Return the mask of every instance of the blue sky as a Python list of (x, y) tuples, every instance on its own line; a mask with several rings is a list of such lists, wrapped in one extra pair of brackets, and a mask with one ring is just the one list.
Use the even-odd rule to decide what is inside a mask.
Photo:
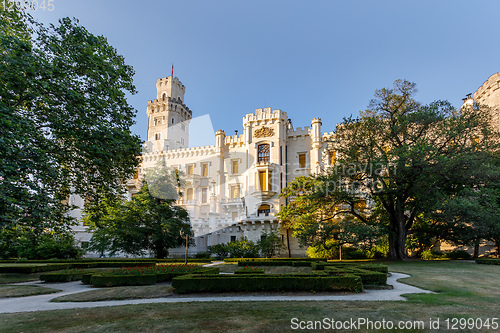
[(174, 73), (186, 86), (185, 102), (193, 112), (193, 116), (209, 115), (215, 129), (224, 129), (228, 135), (242, 129), (242, 117), (258, 108), (269, 107), (286, 111), (296, 127), (308, 126), (313, 117), (322, 117), (324, 131), (331, 131), (345, 116), (356, 115), (367, 107), (375, 89), (391, 86), (395, 79), (405, 79), (417, 83), (419, 101), (426, 103), (443, 98), (458, 107), (465, 95), (476, 90), (492, 74), (500, 71), (500, 45), (498, 41), (500, 1), (444, 1), (360, 1), (314, 0), (302, 1), (178, 0), (174, 1), (82, 0), (53, 0), (54, 12), (31, 12), (40, 22), (49, 23), (66, 16), (75, 17), (92, 33), (106, 36), (109, 41), (136, 71), (135, 82), (138, 92), (128, 100), (139, 111), (133, 131), (145, 140), (147, 125), (146, 106), (148, 100), (156, 98), (155, 83), (157, 78), (168, 76), (174, 63)]

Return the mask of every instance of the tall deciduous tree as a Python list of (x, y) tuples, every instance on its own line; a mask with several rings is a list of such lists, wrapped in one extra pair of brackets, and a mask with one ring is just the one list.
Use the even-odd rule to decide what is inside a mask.
[[(369, 197), (381, 207), (382, 211), (379, 215), (379, 222), (386, 225), (389, 238), (389, 256), (393, 259), (407, 259), (406, 242), (408, 234), (412, 232), (417, 216), (435, 206), (436, 201), (461, 191), (466, 187), (473, 188), (498, 177), (500, 173), (491, 171), (491, 152), (497, 148), (497, 137), (491, 127), (490, 113), (476, 107), (455, 109), (447, 102), (438, 101), (427, 105), (422, 105), (414, 100), (415, 84), (399, 80), (394, 83), (394, 88), (377, 90), (369, 108), (356, 119), (348, 118), (338, 125), (331, 143), (331, 149), (337, 152), (337, 165), (314, 179), (324, 185), (313, 191), (310, 197), (325, 196), (332, 202), (351, 202)], [(373, 223), (373, 215), (366, 217), (347, 206), (345, 211), (365, 223)]]
[(116, 193), (121, 187), (117, 179), (126, 179), (131, 176), (138, 162), (136, 158), (140, 153), (140, 139), (130, 131), (136, 112), (127, 102), (126, 93), (136, 93), (132, 80), (133, 70), (107, 41), (105, 37), (91, 34), (75, 20), (67, 18), (60, 20), (58, 25), (47, 28), (33, 21), (31, 17), (22, 12), (5, 9), (0, 3), (0, 102), (0, 225), (2, 236), (1, 248), (8, 248), (14, 243), (19, 232), (26, 233), (33, 237), (33, 241), (47, 229), (63, 232), (72, 221), (66, 214), (71, 207), (66, 199), (72, 193), (85, 197), (90, 204), (99, 198), (100, 193)]
[(98, 227), (94, 227), (94, 232), (91, 242), (91, 248), (104, 252), (105, 249), (109, 249), (111, 253), (122, 251), (133, 255), (142, 255), (148, 252), (152, 252), (156, 258), (166, 258), (170, 249), (184, 245), (181, 235), (192, 234), (189, 222), (189, 213), (181, 207), (174, 205), (174, 201), (155, 197), (151, 193), (148, 185), (145, 181), (139, 192), (131, 200), (111, 203), (106, 208), (106, 213), (101, 216)]

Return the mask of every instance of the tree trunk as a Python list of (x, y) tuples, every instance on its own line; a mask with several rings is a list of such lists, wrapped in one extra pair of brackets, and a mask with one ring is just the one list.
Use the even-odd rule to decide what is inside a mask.
[(480, 241), (476, 241), (474, 245), (474, 249), (473, 258), (478, 258), (479, 254), (480, 245)]
[(405, 225), (404, 217), (397, 220), (395, 218), (391, 219), (391, 229), (389, 235), (389, 258), (392, 260), (408, 260), (408, 257), (406, 253), (406, 239), (407, 233)]
[(289, 234), (289, 230), (291, 229), (287, 228), (286, 231), (287, 235), (286, 236), (287, 241), (288, 257), (291, 258), (291, 251), (290, 247)]

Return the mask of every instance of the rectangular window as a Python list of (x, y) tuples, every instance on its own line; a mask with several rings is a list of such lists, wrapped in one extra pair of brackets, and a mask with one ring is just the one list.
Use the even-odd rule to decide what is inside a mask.
[(193, 168), (194, 168), (192, 164), (186, 166), (186, 171), (187, 175), (193, 175)]
[(160, 140), (161, 138), (161, 134), (160, 133), (156, 133), (155, 136), (155, 140)]
[(235, 242), (236, 240), (236, 236), (230, 236), (230, 242)]
[(231, 199), (235, 199), (240, 198), (240, 185), (232, 185), (230, 189), (230, 191)]
[(208, 188), (204, 187), (206, 188), (202, 188), (202, 203), (204, 204), (208, 202)]
[(267, 176), (266, 171), (259, 171), (259, 180), (260, 190), (263, 191), (267, 191)]
[(209, 173), (209, 165), (208, 163), (204, 163), (201, 165), (202, 169), (202, 176), (204, 177), (208, 177)]
[(232, 219), (233, 221), (237, 219), (238, 215), (238, 212), (232, 212)]
[(192, 201), (194, 196), (193, 194), (194, 194), (193, 188), (188, 188), (186, 194), (186, 200), (188, 201)]
[(232, 160), (231, 163), (231, 170), (232, 174), (238, 174), (238, 170), (239, 162), (238, 160)]
[(299, 168), (301, 169), (306, 168), (306, 154), (304, 153), (300, 153), (298, 154), (299, 162)]

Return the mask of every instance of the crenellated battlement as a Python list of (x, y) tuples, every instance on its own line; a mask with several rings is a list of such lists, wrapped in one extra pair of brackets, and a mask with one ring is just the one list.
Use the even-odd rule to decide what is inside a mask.
[(153, 112), (154, 107), (163, 106), (163, 105), (167, 106), (170, 111), (172, 109), (171, 105), (172, 103), (181, 106), (187, 112), (192, 116), (192, 111), (187, 107), (183, 101), (178, 98), (167, 97), (165, 100), (161, 99), (148, 100), (147, 107), (148, 114)]
[(142, 154), (142, 158), (144, 162), (153, 161), (157, 161), (161, 158), (165, 158), (169, 159), (187, 157), (202, 156), (211, 155), (215, 154), (216, 150), (216, 145), (206, 145), (208, 146), (192, 147), (175, 149), (171, 150), (151, 152)]
[(311, 128), (308, 126), (304, 126), (306, 127), (298, 127), (292, 130), (288, 131), (288, 137), (290, 138), (294, 137), (309, 136), (310, 134)]
[(499, 89), (500, 89), (500, 73), (495, 73), (489, 77), (487, 81), (484, 82), (482, 86), (478, 88), (478, 89), (474, 94), (474, 98), (478, 103), (482, 103), (487, 102), (484, 100), (488, 99), (488, 97)]
[(244, 134), (240, 134), (242, 135), (238, 135), (226, 136), (225, 139), (225, 144), (228, 145), (234, 146), (238, 145), (242, 145), (245, 144), (245, 138)]
[(278, 109), (276, 110), (272, 110), (272, 108), (263, 108), (265, 109), (259, 108), (261, 109), (256, 109), (255, 113), (251, 113), (247, 114), (243, 117), (243, 124), (249, 123), (250, 122), (254, 122), (274, 120), (284, 120), (288, 119), (287, 117), (287, 113), (283, 111)]

